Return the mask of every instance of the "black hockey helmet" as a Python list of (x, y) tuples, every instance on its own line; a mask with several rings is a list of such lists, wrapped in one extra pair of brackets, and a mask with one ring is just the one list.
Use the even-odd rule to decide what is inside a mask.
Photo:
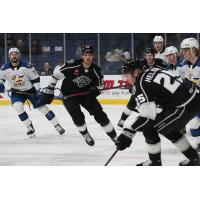
[(94, 47), (92, 45), (88, 44), (89, 45), (84, 45), (82, 48), (82, 55), (85, 53), (89, 53), (94, 54)]
[(122, 74), (130, 74), (128, 73), (132, 74), (133, 73), (135, 69), (141, 69), (139, 70), (143, 71), (143, 68), (141, 62), (139, 60), (129, 59), (124, 63), (124, 64), (121, 69)]
[(148, 48), (145, 50), (145, 54), (151, 53), (154, 57), (156, 52), (154, 48)]

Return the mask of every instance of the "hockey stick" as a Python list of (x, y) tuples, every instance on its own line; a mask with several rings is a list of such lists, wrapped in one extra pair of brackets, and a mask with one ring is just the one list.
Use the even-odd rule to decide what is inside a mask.
[[(36, 94), (24, 92), (25, 91), (13, 91), (13, 92), (17, 93), (15, 94), (20, 94), (30, 96), (36, 96)], [(11, 92), (12, 92), (12, 90), (7, 90), (9, 98), (10, 97), (11, 97), (10, 91)]]
[[(64, 96), (62, 96), (62, 93), (60, 89), (58, 88), (56, 88), (54, 89), (58, 91), (55, 93), (59, 93), (57, 94), (53, 94), (55, 95), (54, 98), (56, 100), (62, 100), (67, 99), (71, 97), (81, 96), (89, 94), (89, 92), (88, 91), (77, 93), (72, 94)], [(114, 89), (121, 88), (128, 89), (128, 85), (122, 85), (118, 86), (107, 88), (100, 89), (100, 91), (104, 91)], [(36, 94), (26, 92), (22, 91), (13, 91), (17, 94), (25, 95), (30, 96), (36, 96)], [(12, 90), (8, 90), (8, 96), (11, 97), (10, 92), (12, 92)]]
[(117, 148), (115, 151), (108, 160), (105, 164), (104, 166), (107, 166), (113, 158), (117, 153), (119, 150)]
[[(85, 92), (76, 93), (69, 95), (68, 95), (61, 97), (57, 97), (59, 98), (55, 97), (55, 99), (61, 100), (66, 99), (72, 97), (81, 96), (89, 94), (89, 92), (87, 91)], [(100, 89), (99, 91), (104, 91), (108, 90), (121, 88), (128, 89), (129, 86), (127, 85), (120, 85), (122, 86), (117, 86), (113, 87)]]

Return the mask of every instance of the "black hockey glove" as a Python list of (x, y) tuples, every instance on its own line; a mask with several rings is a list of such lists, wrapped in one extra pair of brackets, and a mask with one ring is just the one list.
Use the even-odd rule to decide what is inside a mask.
[(100, 95), (101, 91), (99, 91), (99, 89), (97, 87), (93, 86), (91, 87), (90, 87), (88, 91), (90, 95), (96, 97)]
[(132, 142), (132, 140), (136, 132), (133, 130), (129, 130), (131, 129), (124, 128), (122, 133), (119, 136), (116, 142), (117, 149), (121, 151), (129, 147), (130, 147), (130, 146)]
[(40, 100), (40, 104), (42, 105), (49, 104), (53, 101), (54, 95), (54, 88), (50, 87), (47, 87), (42, 89), (37, 93), (37, 97), (38, 96)]

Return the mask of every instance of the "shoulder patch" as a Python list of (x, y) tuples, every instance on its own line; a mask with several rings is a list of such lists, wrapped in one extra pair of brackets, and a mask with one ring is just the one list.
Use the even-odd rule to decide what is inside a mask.
[(9, 63), (5, 63), (7, 64), (4, 64), (1, 68), (2, 71), (6, 70), (10, 68), (10, 64)]
[(23, 67), (30, 68), (34, 67), (34, 65), (27, 61), (21, 61), (21, 66), (19, 67)]

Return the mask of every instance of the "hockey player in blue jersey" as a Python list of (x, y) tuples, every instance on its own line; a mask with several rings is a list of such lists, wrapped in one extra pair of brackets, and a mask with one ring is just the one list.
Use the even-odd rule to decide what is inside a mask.
[(9, 56), (10, 62), (3, 65), (0, 71), (0, 93), (3, 93), (5, 90), (4, 82), (5, 83), (6, 79), (11, 88), (11, 100), (13, 107), (17, 113), (19, 118), (28, 129), (27, 134), (30, 138), (35, 137), (35, 130), (30, 119), (26, 112), (24, 108), (24, 101), (29, 100), (33, 105), (33, 107), (38, 109), (53, 125), (60, 134), (63, 134), (65, 131), (60, 125), (55, 115), (46, 105), (42, 105), (37, 95), (37, 91), (39, 91), (40, 87), (40, 78), (34, 67), (28, 62), (21, 60), (20, 56), (21, 56), (18, 48), (11, 48), (9, 51)]
[(180, 77), (184, 79), (185, 78), (184, 75), (185, 77), (184, 71), (182, 67), (184, 63), (185, 62), (183, 58), (182, 58), (178, 55), (178, 51), (176, 47), (174, 46), (170, 46), (166, 48), (164, 54), (165, 52), (166, 59), (168, 63), (167, 68), (166, 66), (166, 70), (171, 71), (175, 76)]
[[(185, 60), (182, 67), (182, 71), (184, 71), (185, 80), (186, 79), (187, 79), (191, 81), (197, 85), (199, 88), (200, 86), (200, 64), (199, 49), (199, 45), (198, 41), (194, 38), (187, 38), (183, 40), (180, 46), (182, 54)], [(196, 142), (197, 144), (196, 149), (199, 153), (200, 151), (200, 112), (196, 117), (189, 122), (187, 126), (189, 129), (192, 136), (196, 138)]]

